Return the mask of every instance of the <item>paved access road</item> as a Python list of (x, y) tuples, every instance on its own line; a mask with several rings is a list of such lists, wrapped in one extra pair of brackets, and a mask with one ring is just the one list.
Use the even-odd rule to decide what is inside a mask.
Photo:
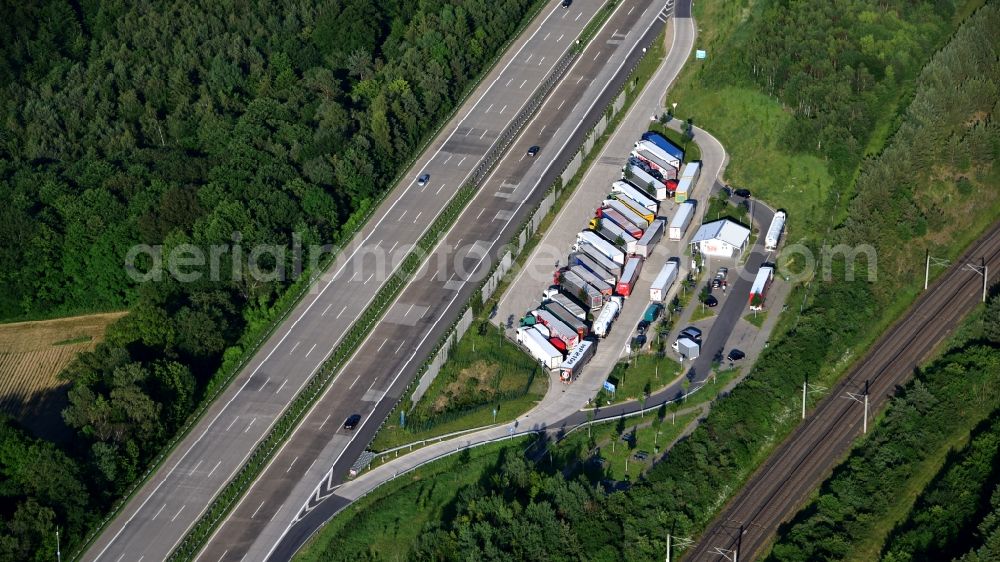
[[(544, 194), (542, 190), (553, 182), (582, 141), (584, 135), (601, 116), (604, 108), (615, 96), (628, 71), (663, 27), (667, 17), (662, 2), (646, 0), (627, 0), (616, 5), (615, 11), (525, 131), (509, 157), (500, 164), (479, 195), (470, 204), (464, 216), (442, 245), (459, 249), (458, 260), (452, 260), (444, 267), (429, 265), (428, 269), (437, 273), (433, 284), (409, 286), (386, 319), (399, 318), (414, 303), (429, 306), (427, 316), (446, 318), (445, 322), (435, 325), (419, 322), (414, 328), (434, 343), (455, 315), (489, 266), (501, 254), (501, 246)], [(333, 463), (334, 470), (303, 478), (290, 497), (305, 501), (325, 474), (328, 480), (318, 492), (326, 501), (310, 503), (310, 509), (301, 521), (288, 528), (289, 517), (279, 514), (280, 524), (268, 525), (251, 547), (252, 554), (261, 546), (278, 545), (271, 558), (275, 560), (286, 560), (313, 531), (348, 501), (334, 488), (369, 441), (356, 440), (341, 460)], [(381, 334), (406, 333), (414, 327), (383, 322), (366, 345), (378, 347), (389, 336), (385, 349), (399, 342), (398, 336)], [(398, 369), (406, 377), (412, 366), (389, 358), (389, 374), (393, 376)], [(266, 509), (271, 500), (265, 497), (257, 500), (252, 491), (242, 504), (256, 509), (262, 500)], [(377, 406), (369, 418), (378, 423), (385, 417), (391, 404)], [(453, 271), (461, 267), (478, 273), (471, 275), (475, 283), (467, 283)], [(526, 147), (538, 144), (542, 152), (534, 160), (523, 156)], [(202, 560), (216, 560), (215, 546), (202, 556)], [(392, 383), (389, 394), (402, 392), (402, 384)], [(352, 379), (365, 370), (348, 370), (344, 374)], [(419, 341), (411, 345), (419, 353), (424, 353), (424, 345)], [(284, 463), (274, 461), (272, 471), (284, 470)], [(374, 359), (362, 350), (358, 357), (366, 355), (369, 366)], [(247, 519), (239, 518), (237, 525), (251, 524)], [(370, 368), (364, 363), (358, 362), (360, 369)], [(295, 505), (291, 499), (284, 504)]]
[[(495, 143), (604, 2), (600, 0), (576, 0), (568, 10), (556, 4), (548, 5), (502, 58), (391, 195), (377, 209), (372, 218), (272, 336), (191, 431), (84, 555), (84, 560), (162, 560), (168, 555), (293, 399), (318, 368), (447, 202), (476, 169)], [(393, 402), (386, 375), (397, 375), (384, 368), (374, 373), (356, 368), (339, 376), (328, 395), (343, 397), (346, 401), (310, 428), (315, 440), (302, 451), (318, 452), (328, 446), (342, 450), (351, 439), (335, 432), (353, 410), (367, 414), (357, 439), (366, 443), (378, 422), (368, 421), (377, 404)], [(431, 299), (413, 300), (390, 311), (397, 327), (436, 317), (427, 310), (449, 293), (438, 293)], [(385, 357), (417, 357), (417, 340), (394, 333), (375, 343)], [(287, 472), (289, 476), (302, 477), (308, 461)], [(414, 180), (422, 172), (430, 173), (430, 181), (421, 187)]]
[(870, 351), (776, 450), (710, 525), (684, 559), (698, 562), (724, 560), (718, 549), (723, 550), (731, 561), (733, 551), (739, 550), (739, 560), (752, 560), (768, 546), (780, 523), (792, 517), (842, 457), (862, 430), (863, 405), (843, 397), (848, 393), (863, 394), (868, 380), (871, 418), (892, 394), (897, 385), (903, 384), (917, 366), (924, 362), (953, 331), (973, 308), (981, 302), (983, 277), (965, 267), (967, 263), (979, 264), (984, 257), (991, 273), (1000, 269), (1000, 221), (983, 236), (911, 306), (908, 312), (873, 345)]
[[(662, 3), (652, 0), (627, 0), (616, 4), (609, 18), (513, 145), (511, 152), (501, 160), (456, 223), (346, 365), (340, 375), (223, 524), (199, 558), (203, 560), (263, 560), (281, 541), (296, 517), (321, 485), (320, 497), (341, 481), (368, 443), (443, 334), (448, 329), (518, 227), (562, 169), (590, 126), (618, 93), (619, 85), (666, 20)], [(352, 432), (341, 428), (344, 418), (353, 413), (361, 414), (361, 424)], [(535, 64), (539, 55), (525, 51), (518, 60)], [(541, 152), (534, 158), (525, 155), (528, 146), (541, 145)], [(579, 3), (575, 4), (558, 19), (572, 20)], [(285, 559), (290, 553), (282, 549), (273, 559)], [(413, 210), (400, 210), (412, 217)]]

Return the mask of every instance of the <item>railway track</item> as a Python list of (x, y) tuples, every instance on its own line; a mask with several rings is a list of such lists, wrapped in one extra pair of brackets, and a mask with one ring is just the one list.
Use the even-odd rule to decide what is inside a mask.
[(768, 545), (781, 523), (791, 517), (843, 456), (862, 429), (862, 405), (845, 398), (847, 393), (863, 394), (868, 385), (870, 416), (882, 406), (896, 387), (909, 379), (913, 369), (926, 360), (981, 299), (982, 276), (968, 270), (964, 264), (984, 259), (993, 272), (1000, 266), (1000, 221), (973, 244), (952, 267), (918, 298), (907, 314), (890, 328), (872, 347), (870, 351), (777, 449), (709, 526), (695, 546), (683, 559), (696, 562), (733, 559), (733, 553), (739, 552), (739, 560), (751, 560)]

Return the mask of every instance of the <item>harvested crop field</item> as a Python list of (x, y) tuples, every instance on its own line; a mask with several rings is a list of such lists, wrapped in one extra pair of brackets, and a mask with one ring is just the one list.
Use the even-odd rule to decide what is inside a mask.
[(0, 324), (0, 411), (21, 421), (37, 432), (41, 429), (38, 422), (42, 422), (46, 416), (58, 415), (58, 410), (64, 401), (63, 393), (57, 391), (64, 383), (57, 378), (60, 371), (69, 364), (78, 353), (92, 349), (104, 336), (106, 327), (112, 322), (123, 316), (125, 312), (114, 312), (42, 321)]

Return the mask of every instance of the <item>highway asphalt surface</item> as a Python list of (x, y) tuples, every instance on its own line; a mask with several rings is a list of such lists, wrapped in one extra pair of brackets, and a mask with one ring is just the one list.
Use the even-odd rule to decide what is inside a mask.
[[(583, 140), (585, 134), (602, 115), (604, 109), (617, 94), (630, 69), (637, 63), (644, 47), (654, 40), (667, 18), (661, 3), (644, 0), (632, 0), (619, 3), (610, 18), (522, 135), (520, 143), (525, 148), (534, 144), (542, 146), (541, 155), (555, 161), (524, 158), (517, 148), (502, 162), (479, 196), (469, 206), (464, 215), (470, 217), (512, 217), (511, 222), (500, 225), (499, 221), (459, 220), (459, 226), (448, 235), (445, 245), (460, 246), (450, 240), (460, 239), (464, 243), (476, 239), (486, 250), (487, 258), (480, 263), (472, 277), (478, 282), (503, 250), (500, 242), (507, 240), (563, 169)], [(348, 501), (334, 493), (350, 465), (368, 443), (358, 441), (342, 461), (334, 465), (332, 476), (313, 499), (303, 519), (290, 527), (273, 525), (259, 535), (251, 552), (256, 553), (259, 546), (279, 544), (270, 557), (274, 560), (287, 560), (310, 534)], [(409, 286), (400, 300), (401, 304), (411, 302), (409, 295), (412, 291), (418, 298), (439, 301), (433, 312), (447, 319), (441, 330), (455, 317), (477, 283), (461, 285), (453, 301), (440, 302), (442, 294), (448, 296), (448, 291), (439, 282), (437, 286)], [(313, 490), (305, 487), (309, 481), (304, 479), (299, 489), (292, 496), (305, 500)], [(371, 416), (381, 422), (392, 405), (387, 403), (384, 410), (378, 410)], [(203, 560), (214, 560), (215, 551), (203, 555)], [(243, 504), (253, 506), (261, 501), (248, 499)], [(283, 536), (272, 537), (272, 530), (280, 530)], [(438, 275), (437, 279), (450, 279), (452, 275)], [(436, 341), (438, 334), (433, 332), (430, 341)], [(372, 339), (377, 342), (383, 338), (375, 334)], [(272, 466), (282, 466), (277, 460)]]
[[(731, 560), (734, 551), (739, 550), (739, 560), (751, 560), (765, 552), (780, 524), (793, 516), (828, 475), (863, 430), (863, 405), (844, 397), (848, 392), (861, 395), (869, 382), (869, 418), (874, 418), (898, 385), (904, 384), (919, 365), (923, 363), (954, 330), (971, 310), (981, 302), (983, 277), (965, 267), (969, 262), (978, 266), (984, 257), (991, 273), (1000, 269), (1000, 221), (970, 247), (959, 260), (921, 295), (905, 315), (884, 334), (841, 382), (807, 415), (807, 419), (781, 444), (713, 521), (684, 559), (698, 562), (723, 560), (722, 552)], [(994, 272), (989, 281), (997, 279)]]
[[(498, 165), (458, 221), (359, 348), (333, 384), (214, 535), (199, 560), (287, 559), (297, 546), (295, 533), (282, 542), (292, 523), (311, 498), (327, 496), (340, 483), (418, 371), (498, 257), (505, 251), (504, 242), (510, 239), (583, 140), (583, 136), (617, 94), (619, 87), (642, 53), (641, 47), (653, 40), (665, 21), (662, 4), (648, 0), (630, 0), (618, 3), (610, 17), (521, 134), (510, 153)], [(344, 418), (355, 412), (362, 416), (361, 425), (352, 432), (339, 428)], [(541, 152), (534, 158), (525, 155), (528, 146), (541, 145)], [(524, 52), (519, 60), (537, 60), (537, 54)], [(583, 8), (575, 1), (570, 10)]]
[[(386, 198), (363, 229), (348, 246), (202, 418), (84, 554), (84, 560), (161, 560), (168, 556), (221, 488), (229, 481), (290, 402), (321, 365), (454, 193), (477, 169), (499, 138), (603, 3), (599, 0), (576, 0), (568, 10), (556, 4), (547, 7), (512, 46), (406, 176), (405, 182)], [(344, 449), (353, 442), (358, 448), (369, 441), (381, 419), (370, 421), (373, 412), (384, 416), (405, 384), (404, 372), (381, 367), (375, 371), (350, 367), (332, 384), (320, 421), (316, 410), (304, 426), (311, 439), (301, 445), (301, 458)], [(380, 357), (416, 364), (435, 340), (432, 335), (421, 349), (414, 334), (439, 317), (428, 309), (457, 294), (451, 280), (444, 280), (445, 293), (409, 296), (390, 310), (383, 327), (394, 331), (373, 342)], [(346, 417), (355, 411), (365, 415), (362, 425), (352, 436), (338, 430)], [(305, 477), (309, 461), (287, 467), (285, 480)], [(430, 173), (430, 181), (422, 187), (414, 180), (422, 172)], [(486, 225), (502, 222), (502, 214), (482, 220)], [(307, 477), (317, 477), (330, 467), (319, 467)], [(473, 234), (467, 241), (496, 239)], [(262, 508), (258, 515), (272, 512), (274, 504)], [(459, 244), (457, 252), (468, 252), (470, 247)], [(545, 148), (538, 160), (547, 158)], [(469, 263), (463, 256), (457, 263)]]

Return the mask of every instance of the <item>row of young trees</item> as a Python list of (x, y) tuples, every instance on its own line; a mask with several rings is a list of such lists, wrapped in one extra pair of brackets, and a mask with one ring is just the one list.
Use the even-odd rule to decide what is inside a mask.
[[(764, 458), (776, 439), (796, 423), (791, 405), (805, 378), (815, 381), (830, 373), (826, 366), (842, 362), (844, 351), (862, 344), (881, 321), (883, 312), (899, 304), (900, 288), (911, 287), (918, 260), (909, 265), (893, 247), (914, 244), (927, 220), (922, 212), (899, 212), (885, 216), (882, 206), (865, 203), (882, 197), (890, 209), (914, 204), (921, 187), (931, 183), (943, 169), (951, 179), (962, 169), (951, 167), (947, 151), (923, 148), (923, 162), (897, 172), (892, 158), (876, 158), (863, 163), (850, 223), (831, 230), (827, 244), (856, 242), (858, 225), (881, 224), (887, 228), (871, 241), (879, 253), (878, 284), (866, 280), (868, 263), (860, 263), (850, 278), (843, 262), (834, 263), (831, 280), (814, 280), (807, 303), (790, 331), (773, 338), (747, 379), (714, 405), (710, 414), (691, 435), (674, 446), (669, 455), (626, 491), (606, 493), (591, 481), (505, 459), (497, 473), (473, 487), (459, 491), (452, 516), (429, 526), (410, 555), (417, 560), (456, 560), (460, 559), (658, 560), (666, 553), (666, 534), (693, 535), (707, 523), (734, 490)], [(989, 5), (965, 23), (953, 46), (930, 62), (918, 81), (915, 74), (948, 29), (945, 16), (954, 10), (949, 2), (766, 2), (756, 7), (726, 46), (702, 72), (709, 83), (750, 82), (781, 97), (797, 115), (796, 126), (814, 132), (812, 145), (798, 148), (823, 153), (843, 176), (852, 176), (877, 121), (890, 117), (879, 102), (918, 91), (903, 119), (908, 125), (892, 138), (885, 154), (897, 155), (939, 120), (926, 119), (926, 108), (952, 102), (948, 133), (968, 142), (982, 134), (987, 147), (1000, 147), (1000, 137), (989, 123), (999, 93), (983, 75), (991, 73), (995, 60), (994, 5)], [(965, 169), (970, 184), (949, 183), (948, 190), (968, 189), (973, 197), (992, 198), (986, 186), (995, 176), (994, 153), (970, 151)], [(989, 205), (967, 206), (957, 197), (934, 199), (935, 209), (951, 227), (942, 230), (957, 236), (962, 225), (989, 218)], [(957, 377), (975, 376), (995, 383), (1000, 357), (993, 344), (971, 347), (957, 364), (966, 370)], [(950, 76), (943, 69), (956, 54), (967, 60)], [(764, 80), (752, 69), (765, 63), (775, 67)], [(782, 50), (765, 50), (764, 41), (786, 42)], [(906, 394), (930, 400), (925, 387)], [(938, 82), (941, 75), (962, 78), (953, 84)], [(789, 100), (798, 95), (816, 96), (801, 103)], [(914, 410), (931, 411), (925, 399)], [(744, 56), (738, 53), (746, 45), (753, 47)], [(852, 76), (843, 86), (835, 81)]]
[[(127, 307), (129, 314), (109, 328), (106, 340), (63, 373), (71, 387), (64, 419), (76, 436), (56, 448), (10, 428), (2, 435), (11, 454), (0, 457), (0, 544), (6, 549), (0, 559), (50, 559), (48, 533), (54, 525), (63, 528), (63, 549), (72, 550), (87, 529), (132, 483), (200, 401), (224, 362), (232, 365), (241, 354), (244, 334), (259, 334), (292, 280), (286, 275), (267, 282), (232, 273), (239, 260), (232, 251), (222, 256), (217, 279), (135, 283), (122, 264), (134, 244), (163, 244), (165, 254), (179, 245), (289, 245), (337, 242), (353, 226), (516, 30), (538, 0), (388, 0), (309, 0), (292, 5), (235, 1), (138, 3), (51, 0), (18, 4), (0, 19), (4, 56), (0, 58), (0, 108), (4, 124), (0, 147), (0, 319), (12, 319)], [(62, 467), (75, 499), (65, 501), (19, 481), (20, 452), (30, 450)], [(287, 262), (262, 264), (291, 272), (291, 254)]]

